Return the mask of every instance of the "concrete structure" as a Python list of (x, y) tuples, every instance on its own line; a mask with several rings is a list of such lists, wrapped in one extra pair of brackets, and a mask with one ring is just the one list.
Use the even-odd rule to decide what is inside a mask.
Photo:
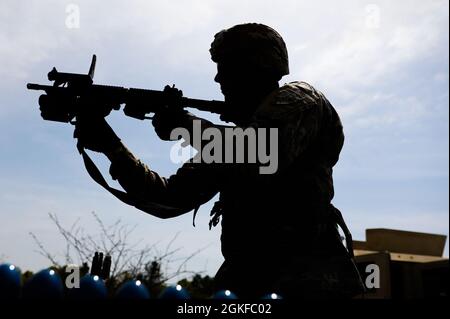
[[(448, 296), (448, 284), (449, 262), (448, 258), (442, 257), (446, 241), (446, 236), (442, 235), (387, 229), (366, 229), (366, 241), (354, 241), (354, 249), (355, 259), (364, 281), (369, 288), (364, 298), (431, 298)], [(378, 265), (379, 273), (375, 274), (374, 265)]]

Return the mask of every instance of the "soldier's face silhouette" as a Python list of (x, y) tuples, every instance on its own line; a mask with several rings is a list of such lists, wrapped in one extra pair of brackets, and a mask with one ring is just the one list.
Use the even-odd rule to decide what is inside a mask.
[(239, 63), (228, 63), (222, 62), (217, 64), (217, 73), (214, 79), (219, 84), (226, 101), (230, 106), (234, 108), (233, 113), (240, 114), (243, 116), (247, 116), (249, 112), (255, 108), (260, 101), (261, 91), (261, 79), (258, 75), (257, 71)]
[(243, 70), (239, 68), (236, 64), (230, 63), (221, 62), (217, 64), (217, 73), (214, 79), (220, 86), (221, 90), (225, 97), (225, 99), (229, 99), (233, 100), (236, 98), (242, 97), (245, 93), (245, 78), (248, 77)]
[(237, 61), (217, 62), (217, 73), (214, 79), (220, 86), (222, 92), (228, 105), (232, 109), (228, 110), (233, 117), (239, 119), (247, 119), (255, 110), (262, 100), (269, 92), (268, 88), (272, 88), (278, 85), (277, 81), (272, 79), (266, 74), (260, 70), (251, 67), (247, 64)]

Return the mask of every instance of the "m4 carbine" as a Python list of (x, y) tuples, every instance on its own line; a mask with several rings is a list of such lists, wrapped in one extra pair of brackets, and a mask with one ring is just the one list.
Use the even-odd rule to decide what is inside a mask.
[(43, 90), (46, 94), (39, 96), (39, 102), (42, 118), (46, 120), (70, 123), (81, 113), (93, 116), (107, 116), (113, 110), (119, 110), (122, 104), (125, 104), (124, 111), (125, 115), (141, 120), (149, 118), (149, 114), (158, 112), (161, 108), (174, 106), (183, 108), (187, 107), (218, 114), (223, 114), (224, 108), (224, 102), (212, 100), (211, 101), (182, 97), (181, 91), (167, 87), (162, 91), (93, 84), (93, 79), (97, 57), (93, 54), (91, 65), (88, 74), (62, 73), (53, 68), (48, 74), (48, 80), (53, 81), (53, 85), (44, 85), (28, 83), (27, 88), (31, 90)]

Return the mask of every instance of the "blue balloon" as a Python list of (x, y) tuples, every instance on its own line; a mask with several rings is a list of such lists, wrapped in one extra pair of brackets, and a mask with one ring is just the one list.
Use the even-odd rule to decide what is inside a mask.
[(29, 299), (62, 299), (64, 290), (63, 283), (60, 277), (54, 270), (50, 269), (45, 269), (40, 271), (34, 275), (24, 284), (23, 291), (23, 297)]
[(105, 299), (107, 296), (107, 289), (103, 280), (96, 276), (88, 274), (82, 277), (80, 281), (80, 285), (79, 288), (74, 288), (68, 289), (68, 297), (71, 299)]
[(21, 280), (21, 274), (18, 268), (11, 264), (0, 264), (0, 299), (16, 299), (20, 296)]
[(217, 292), (213, 295), (213, 299), (238, 299), (238, 298), (234, 293), (229, 290), (222, 290)]
[(160, 293), (159, 299), (170, 299), (181, 300), (190, 299), (190, 296), (188, 292), (180, 285), (173, 285), (175, 286), (170, 286), (164, 289), (161, 294)]
[(276, 293), (271, 293), (269, 294), (268, 294), (262, 297), (262, 299), (266, 299), (277, 300), (283, 299), (282, 296)]
[(125, 283), (117, 290), (115, 297), (119, 299), (150, 299), (150, 294), (148, 290), (142, 282), (138, 280), (133, 280)]

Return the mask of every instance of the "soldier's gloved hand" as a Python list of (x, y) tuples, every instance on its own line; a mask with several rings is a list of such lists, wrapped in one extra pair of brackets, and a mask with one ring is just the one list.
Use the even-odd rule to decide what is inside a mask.
[(107, 153), (112, 151), (121, 145), (120, 138), (115, 133), (103, 117), (99, 117), (78, 116), (76, 122), (74, 137), (78, 139), (77, 148), (85, 148), (96, 152)]
[(170, 138), (171, 132), (176, 128), (185, 128), (191, 131), (192, 129), (192, 122), (196, 117), (192, 114), (185, 110), (173, 110), (169, 108), (165, 108), (165, 109), (159, 112), (155, 113), (152, 121), (155, 131), (160, 139), (167, 141), (174, 140), (178, 140), (180, 136), (175, 136), (174, 138)]
[(172, 130), (176, 128), (181, 127), (188, 129), (192, 129), (192, 121), (195, 117), (194, 115), (183, 109), (181, 104), (182, 98), (182, 91), (177, 89), (173, 86), (167, 86), (164, 88), (164, 92), (166, 95), (166, 106), (159, 111), (155, 113), (152, 123), (158, 136), (163, 140), (175, 140), (178, 138), (171, 139), (170, 137)]

